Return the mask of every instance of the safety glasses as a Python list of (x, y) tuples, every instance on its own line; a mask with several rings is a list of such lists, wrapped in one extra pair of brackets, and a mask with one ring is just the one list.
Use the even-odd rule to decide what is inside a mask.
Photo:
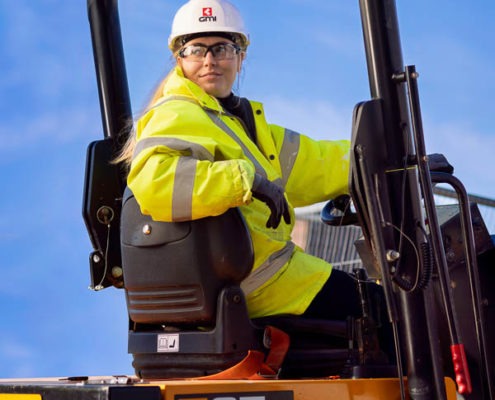
[(230, 60), (234, 58), (242, 49), (237, 45), (229, 43), (217, 43), (213, 45), (209, 46), (202, 44), (193, 44), (186, 46), (179, 51), (178, 55), (182, 58), (186, 59), (190, 61), (203, 61), (204, 57), (210, 52), (216, 60)]

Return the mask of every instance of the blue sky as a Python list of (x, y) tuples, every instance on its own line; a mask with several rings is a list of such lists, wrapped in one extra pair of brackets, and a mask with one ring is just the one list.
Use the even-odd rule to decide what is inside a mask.
[[(2, 191), (0, 198), (0, 314), (2, 318), (0, 333), (0, 377), (21, 377), (124, 374), (133, 372), (127, 352), (127, 319), (123, 292), (112, 288), (98, 293), (89, 291), (88, 255), (91, 247), (81, 215), (82, 194), (86, 148), (90, 141), (103, 138), (85, 0), (0, 0), (0, 160)], [(352, 108), (358, 102), (370, 98), (357, 1), (325, 0), (235, 0), (235, 4), (245, 15), (252, 42), (237, 93), (264, 102), (269, 120), (317, 138), (349, 138)], [(443, 152), (455, 167), (457, 176), (463, 180), (469, 192), (495, 199), (495, 176), (492, 165), (495, 136), (493, 117), (495, 78), (494, 20), (495, 5), (493, 1), (399, 0), (397, 4), (405, 64), (415, 64), (420, 74), (419, 86), (428, 152)], [(120, 10), (133, 112), (138, 115), (154, 86), (172, 65), (166, 42), (172, 16), (183, 1), (149, 0), (119, 0)]]

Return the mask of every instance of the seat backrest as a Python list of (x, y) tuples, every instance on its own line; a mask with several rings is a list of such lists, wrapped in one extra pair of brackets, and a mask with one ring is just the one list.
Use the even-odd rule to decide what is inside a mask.
[(205, 326), (214, 324), (216, 316), (217, 297), (221, 289), (229, 285), (238, 285), (249, 273), (253, 267), (254, 255), (250, 235), (243, 217), (237, 208), (230, 209), (222, 215), (184, 222), (164, 222), (154, 221), (148, 216), (142, 214), (138, 204), (130, 190), (126, 189), (123, 202), (121, 218), (121, 243), (124, 280), (129, 315), (131, 320), (138, 323), (185, 325), (201, 324)]

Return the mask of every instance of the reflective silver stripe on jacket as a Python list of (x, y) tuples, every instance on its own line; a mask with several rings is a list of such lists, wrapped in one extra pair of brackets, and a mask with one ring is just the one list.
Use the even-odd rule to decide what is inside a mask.
[(270, 256), (268, 260), (261, 265), (255, 270), (250, 273), (247, 278), (244, 279), (241, 284), (241, 288), (247, 296), (249, 294), (265, 283), (277, 273), (290, 259), (295, 247), (294, 243), (289, 241), (282, 249)]
[(299, 151), (300, 143), (300, 138), (299, 134), (289, 129), (285, 129), (284, 139), (280, 153), (280, 162), (282, 171), (282, 175), (283, 187), (285, 187), (289, 178), (293, 168)]
[(227, 126), (220, 118), (215, 111), (209, 109), (205, 109), (206, 113), (215, 124), (232, 138), (241, 148), (248, 159), (252, 162), (255, 167), (256, 173), (257, 173), (266, 178), (267, 177), (266, 172), (262, 167), (258, 161), (247, 147), (232, 129)]
[(148, 138), (145, 138), (137, 142), (133, 156), (134, 159), (141, 151), (148, 148), (162, 145), (174, 150), (188, 153), (188, 155), (199, 160), (203, 160), (214, 161), (214, 156), (204, 147), (195, 143), (175, 138), (165, 137), (152, 137)]
[(175, 172), (174, 187), (172, 198), (172, 220), (177, 222), (180, 221), (187, 221), (192, 219), (192, 202), (194, 185), (198, 160), (203, 160), (214, 161), (214, 156), (204, 147), (198, 144), (175, 138), (165, 137), (153, 137), (143, 139), (137, 143), (134, 153), (134, 158), (142, 151), (147, 148), (159, 146), (161, 145), (177, 151), (186, 152), (186, 156), (179, 157)]
[(172, 220), (177, 222), (180, 221), (190, 221), (192, 218), (192, 203), (193, 191), (196, 174), (197, 160), (190, 157), (183, 157), (179, 158), (175, 173), (174, 186), (172, 201)]

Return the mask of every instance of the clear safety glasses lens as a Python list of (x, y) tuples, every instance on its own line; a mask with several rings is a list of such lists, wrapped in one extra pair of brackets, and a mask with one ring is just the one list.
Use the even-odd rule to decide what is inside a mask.
[(182, 58), (193, 61), (202, 61), (210, 51), (216, 60), (228, 60), (233, 59), (235, 55), (239, 54), (240, 50), (240, 47), (234, 44), (226, 43), (219, 43), (209, 46), (201, 44), (193, 44), (185, 47), (179, 51), (179, 56)]

